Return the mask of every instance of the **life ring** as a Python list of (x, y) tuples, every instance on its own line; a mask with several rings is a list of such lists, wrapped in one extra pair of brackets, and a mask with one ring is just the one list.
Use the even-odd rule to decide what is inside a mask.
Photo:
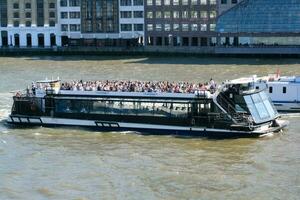
[(249, 122), (249, 123), (248, 127), (250, 131), (253, 131), (254, 129), (253, 122)]

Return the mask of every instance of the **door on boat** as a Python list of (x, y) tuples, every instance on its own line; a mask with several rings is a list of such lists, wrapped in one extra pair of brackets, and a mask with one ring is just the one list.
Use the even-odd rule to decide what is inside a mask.
[(211, 102), (206, 100), (204, 101), (196, 102), (192, 103), (191, 112), (192, 110), (191, 126), (207, 126), (209, 121), (208, 118), (208, 113), (210, 112), (211, 108)]

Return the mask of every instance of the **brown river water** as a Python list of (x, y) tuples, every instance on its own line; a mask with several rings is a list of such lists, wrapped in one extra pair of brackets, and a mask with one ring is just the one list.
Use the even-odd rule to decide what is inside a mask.
[(60, 199), (82, 200), (95, 199), (123, 200), (162, 199), (265, 199), (300, 199), (300, 114), (284, 116), (290, 123), (289, 127), (281, 133), (269, 137), (254, 139), (211, 140), (200, 138), (183, 139), (170, 136), (144, 136), (128, 132), (108, 132), (104, 133), (73, 128), (45, 128), (39, 127), (22, 129), (5, 126), (5, 119), (9, 114), (12, 101), (10, 91), (22, 89), (31, 84), (31, 80), (37, 80), (59, 76), (63, 80), (81, 79), (88, 80), (120, 79), (185, 81), (206, 82), (212, 77), (218, 82), (225, 80), (254, 74), (265, 75), (276, 72), (278, 67), (283, 75), (300, 75), (300, 59), (254, 59), (173, 57), (159, 58), (135, 57), (89, 57), (71, 56), (67, 57), (0, 57), (0, 200), (21, 199), (29, 200)]

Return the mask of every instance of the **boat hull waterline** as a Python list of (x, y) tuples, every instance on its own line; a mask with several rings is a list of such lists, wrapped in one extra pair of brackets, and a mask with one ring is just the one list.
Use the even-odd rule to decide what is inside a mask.
[(280, 126), (271, 128), (267, 127), (261, 130), (245, 131), (241, 131), (224, 129), (193, 127), (180, 126), (162, 125), (150, 124), (132, 123), (120, 122), (98, 121), (91, 120), (73, 119), (60, 118), (46, 117), (39, 117), (17, 116), (11, 116), (7, 119), (7, 123), (20, 126), (31, 126), (54, 127), (83, 127), (88, 128), (99, 131), (133, 131), (143, 135), (171, 135), (191, 137), (208, 137), (215, 138), (254, 137), (262, 137), (266, 135), (283, 131), (281, 130), (289, 124), (285, 121), (281, 120), (277, 120), (278, 125)]

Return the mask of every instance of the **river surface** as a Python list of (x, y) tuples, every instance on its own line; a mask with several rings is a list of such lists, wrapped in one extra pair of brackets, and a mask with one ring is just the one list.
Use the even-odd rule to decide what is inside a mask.
[(8, 116), (12, 102), (10, 91), (22, 89), (31, 84), (32, 80), (56, 77), (66, 80), (78, 79), (91, 80), (116, 79), (188, 81), (206, 82), (212, 77), (219, 82), (225, 80), (253, 74), (262, 75), (273, 73), (278, 69), (285, 75), (300, 74), (300, 60), (292, 59), (269, 59), (197, 58), (170, 57), (166, 58), (92, 57), (0, 57), (0, 200), (20, 199), (24, 200), (63, 199), (85, 200), (90, 199), (128, 200), (159, 199), (252, 199), (300, 199), (300, 115), (283, 116), (291, 122), (288, 129), (274, 136), (256, 139), (212, 140), (197, 138), (185, 139), (168, 136), (143, 136), (127, 132), (118, 133), (114, 132), (103, 133), (69, 128), (37, 128), (17, 129), (6, 126), (3, 120)]

